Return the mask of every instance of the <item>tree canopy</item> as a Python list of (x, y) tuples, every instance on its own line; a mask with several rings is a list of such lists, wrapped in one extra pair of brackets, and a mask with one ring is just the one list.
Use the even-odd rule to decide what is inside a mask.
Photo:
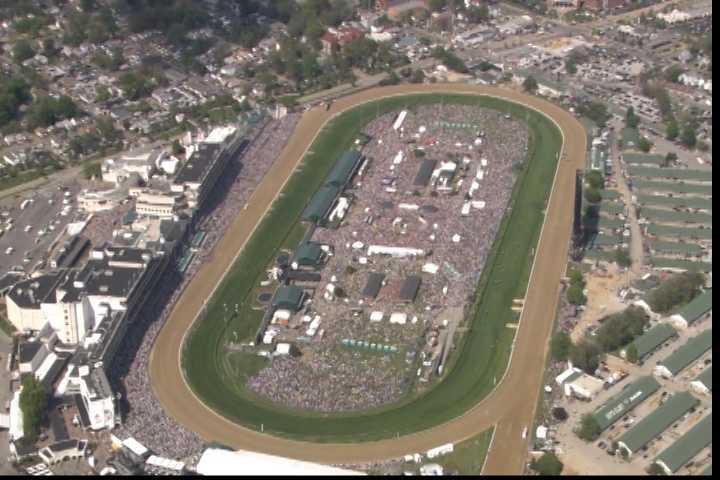
[(20, 395), (20, 408), (22, 412), (24, 434), (27, 439), (33, 441), (39, 435), (41, 426), (43, 421), (48, 398), (46, 393), (41, 383), (32, 374), (26, 375), (22, 379), (22, 389)]
[(689, 302), (700, 293), (700, 289), (705, 283), (705, 275), (699, 272), (687, 272), (674, 275), (666, 280), (660, 285), (651, 291), (648, 296), (648, 303), (653, 311), (660, 313), (667, 313), (676, 308)]
[(531, 463), (531, 468), (541, 475), (548, 476), (556, 476), (561, 474), (563, 470), (563, 463), (558, 458), (556, 454), (552, 452), (545, 452), (539, 459)]

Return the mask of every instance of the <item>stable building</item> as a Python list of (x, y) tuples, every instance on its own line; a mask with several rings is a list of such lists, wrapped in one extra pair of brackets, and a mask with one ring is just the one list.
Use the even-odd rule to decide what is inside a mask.
[(707, 289), (682, 308), (675, 314), (670, 317), (670, 322), (677, 328), (685, 329), (701, 320), (708, 318), (712, 312), (712, 289)]
[(690, 388), (694, 391), (701, 394), (708, 395), (712, 392), (712, 364), (710, 366), (704, 369), (690, 384)]
[(649, 397), (659, 389), (660, 385), (654, 377), (649, 375), (640, 378), (634, 382), (628, 385), (619, 393), (607, 401), (598, 409), (593, 413), (593, 417), (601, 429), (605, 430)]
[(677, 349), (662, 361), (658, 363), (654, 370), (655, 375), (667, 378), (672, 378), (689, 366), (693, 362), (699, 358), (706, 352), (712, 348), (712, 329), (709, 329), (688, 340), (685, 344)]
[(637, 356), (638, 362), (642, 363), (646, 358), (659, 349), (669, 340), (677, 336), (677, 331), (670, 325), (665, 323), (661, 323), (653, 327), (636, 339), (629, 345), (619, 352), (622, 358), (627, 358), (627, 351), (630, 345), (634, 345), (637, 351)]
[(640, 421), (631, 429), (625, 432), (618, 440), (618, 448), (626, 453), (628, 458), (647, 445), (674, 423), (679, 420), (693, 408), (699, 404), (699, 400), (694, 397), (688, 392), (679, 392), (669, 397), (662, 405)]
[(661, 467), (667, 475), (672, 475), (699, 453), (703, 449), (712, 443), (712, 412), (700, 421), (680, 438), (658, 455), (655, 460), (654, 463)]

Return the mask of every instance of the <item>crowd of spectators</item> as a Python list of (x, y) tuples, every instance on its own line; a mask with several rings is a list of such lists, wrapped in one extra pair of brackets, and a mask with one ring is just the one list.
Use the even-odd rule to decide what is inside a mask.
[[(322, 280), (314, 286), (313, 300), (308, 310), (298, 315), (320, 316), (322, 334), (318, 333), (308, 341), (305, 325), (293, 330), (294, 322), (277, 337), (279, 341), (295, 341), (303, 354), (297, 358), (277, 357), (247, 383), (258, 394), (281, 404), (316, 411), (334, 412), (366, 409), (397, 401), (406, 394), (416, 375), (419, 359), (415, 355), (426, 343), (425, 335), (435, 334), (446, 309), (466, 306), (472, 303), (479, 279), (511, 197), (516, 165), (526, 161), (529, 135), (526, 125), (495, 110), (448, 104), (417, 107), (408, 113), (400, 131), (392, 128), (398, 112), (380, 116), (366, 126), (363, 132), (371, 138), (362, 151), (368, 162), (343, 193), (352, 200), (350, 209), (337, 228), (317, 228), (311, 240), (331, 246), (333, 254), (322, 268)], [(457, 170), (448, 190), (440, 191), (432, 182), (427, 186), (413, 185), (423, 159), (457, 163)], [(369, 245), (422, 249), (427, 256), (402, 258), (366, 254)], [(399, 347), (399, 353), (361, 352), (342, 345), (344, 339), (364, 340)], [(362, 291), (370, 272), (385, 274), (385, 282), (377, 298), (362, 298)], [(421, 276), (421, 286), (414, 302), (400, 298), (401, 283), (410, 275)], [(470, 199), (484, 204), (482, 208), (471, 208), (467, 215), (460, 214), (464, 204), (470, 200), (469, 190), (479, 170), (484, 173)], [(329, 282), (343, 292), (343, 298), (325, 299), (324, 293)], [(389, 316), (395, 312), (407, 315), (407, 324), (389, 324)], [(421, 270), (428, 262), (438, 266), (437, 274), (426, 273)], [(370, 312), (384, 313), (383, 321), (369, 321)], [(397, 162), (398, 152), (402, 152), (402, 161)]]
[(197, 254), (183, 275), (173, 269), (161, 281), (153, 298), (147, 303), (129, 331), (111, 370), (112, 381), (121, 393), (126, 411), (118, 434), (122, 437), (132, 436), (158, 454), (169, 458), (186, 459), (197, 453), (202, 447), (202, 440), (195, 434), (185, 429), (166, 414), (162, 406), (153, 395), (148, 372), (148, 361), (154, 340), (171, 312), (175, 303), (202, 264), (237, 213), (247, 201), (255, 188), (283, 147), (293, 130), (299, 116), (295, 114), (258, 126), (247, 135), (254, 140), (239, 158), (233, 160), (214, 191), (215, 198), (208, 199), (208, 213), (203, 215), (198, 225), (208, 234)]

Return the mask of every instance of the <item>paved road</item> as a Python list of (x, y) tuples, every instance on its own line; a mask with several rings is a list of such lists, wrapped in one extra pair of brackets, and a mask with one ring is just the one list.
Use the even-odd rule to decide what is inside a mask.
[[(531, 425), (542, 381), (548, 341), (556, 312), (559, 290), (559, 280), (565, 269), (571, 230), (575, 171), (585, 163), (586, 133), (574, 117), (560, 108), (543, 100), (514, 91), (489, 87), (459, 84), (405, 85), (368, 90), (337, 100), (329, 111), (317, 107), (305, 113), (288, 144), (238, 216), (215, 248), (211, 260), (205, 264), (179, 299), (155, 343), (150, 359), (149, 370), (154, 392), (169, 414), (182, 424), (208, 441), (216, 441), (233, 447), (325, 463), (359, 463), (399, 457), (410, 452), (422, 452), (446, 442), (458, 442), (471, 437), (497, 424), (495, 437), (485, 469), (486, 473), (520, 474), (524, 470), (528, 439), (521, 438), (523, 427)], [(491, 394), (463, 416), (427, 430), (398, 438), (357, 444), (318, 444), (275, 437), (242, 427), (222, 417), (204, 405), (190, 390), (184, 379), (180, 364), (181, 347), (186, 332), (231, 265), (318, 133), (330, 118), (355, 105), (391, 95), (402, 95), (411, 93), (464, 93), (493, 95), (522, 103), (542, 111), (556, 122), (564, 133), (564, 148), (540, 241), (510, 365), (505, 377)]]

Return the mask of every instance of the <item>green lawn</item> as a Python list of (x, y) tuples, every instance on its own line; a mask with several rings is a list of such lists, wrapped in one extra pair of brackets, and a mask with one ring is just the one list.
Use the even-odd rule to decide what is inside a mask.
[(16, 333), (17, 331), (13, 324), (9, 322), (9, 320), (2, 314), (0, 314), (0, 330), (1, 330), (9, 337)]
[(20, 173), (14, 177), (7, 176), (0, 179), (0, 191), (12, 188), (34, 180), (43, 176), (43, 172), (40, 170), (29, 170), (29, 171)]
[[(228, 418), (251, 428), (258, 428), (262, 422), (265, 432), (288, 437), (325, 442), (353, 442), (377, 439), (422, 430), (460, 415), (490, 392), (505, 370), (515, 330), (506, 328), (504, 324), (515, 319), (510, 309), (513, 298), (524, 296), (532, 264), (531, 249), (536, 246), (561, 144), (561, 135), (555, 126), (540, 114), (533, 112), (527, 114), (532, 133), (531, 160), (516, 182), (513, 198), (478, 286), (478, 299), (467, 322), (468, 330), (442, 381), (423, 395), (378, 410), (338, 415), (324, 415), (289, 409), (259, 401), (243, 388), (239, 378), (229, 386), (223, 346), (232, 331), (240, 339), (248, 339), (255, 333), (262, 315), (245, 315), (249, 302), (254, 301), (253, 291), (265, 274), (265, 269), (280, 249), (298, 238), (297, 221), (311, 195), (319, 188), (334, 162), (375, 115), (417, 105), (439, 102), (438, 95), (412, 95), (386, 99), (354, 108), (333, 120), (318, 136), (300, 168), (292, 176), (268, 215), (264, 218), (235, 265), (218, 289), (202, 319), (196, 323), (184, 346), (183, 367), (190, 386), (204, 402)], [(493, 98), (461, 95), (443, 95), (443, 102), (471, 104), (508, 112), (522, 119), (526, 119), (526, 108)], [(240, 315), (226, 320), (222, 304), (239, 304)]]
[(494, 428), (490, 428), (482, 433), (465, 441), (455, 445), (452, 453), (441, 456), (429, 461), (442, 465), (446, 474), (469, 475), (480, 475), (489, 449)]

